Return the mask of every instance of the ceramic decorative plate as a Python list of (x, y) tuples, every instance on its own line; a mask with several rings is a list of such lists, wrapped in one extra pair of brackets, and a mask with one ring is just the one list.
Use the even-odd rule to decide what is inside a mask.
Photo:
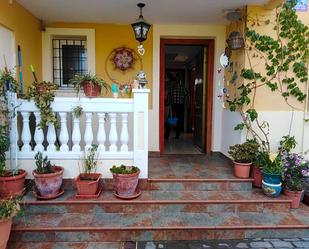
[(226, 54), (224, 52), (220, 57), (220, 63), (223, 68), (226, 68), (229, 64), (229, 60)]
[(111, 59), (116, 69), (118, 69), (122, 71), (125, 71), (133, 67), (134, 61), (135, 63), (134, 53), (132, 50), (132, 49), (125, 47), (120, 47), (122, 48), (118, 48), (113, 51), (113, 55)]

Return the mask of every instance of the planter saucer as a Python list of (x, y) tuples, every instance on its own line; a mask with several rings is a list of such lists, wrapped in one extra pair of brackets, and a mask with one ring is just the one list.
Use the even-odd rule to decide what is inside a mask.
[(117, 194), (115, 190), (113, 193), (117, 198), (128, 200), (137, 198), (141, 195), (142, 191), (140, 189), (136, 189), (135, 193), (131, 196), (122, 196)]
[(98, 190), (97, 190), (96, 194), (92, 195), (81, 195), (77, 193), (76, 193), (75, 197), (78, 199), (96, 199), (100, 196), (101, 192), (102, 194), (103, 186), (99, 186)]
[(48, 200), (55, 199), (63, 195), (64, 194), (64, 190), (62, 187), (57, 194), (52, 196), (47, 196), (49, 197), (42, 196), (37, 192), (35, 191), (33, 192), (35, 196), (38, 200)]

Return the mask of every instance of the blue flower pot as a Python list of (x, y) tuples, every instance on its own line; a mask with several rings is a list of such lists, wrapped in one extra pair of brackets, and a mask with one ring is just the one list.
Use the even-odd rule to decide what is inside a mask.
[(282, 179), (282, 175), (280, 174), (271, 174), (264, 172), (263, 173), (263, 180), (265, 183), (274, 184), (280, 184)]
[(278, 184), (270, 184), (263, 181), (262, 182), (262, 189), (265, 195), (271, 197), (278, 197), (280, 195), (282, 188), (282, 183)]

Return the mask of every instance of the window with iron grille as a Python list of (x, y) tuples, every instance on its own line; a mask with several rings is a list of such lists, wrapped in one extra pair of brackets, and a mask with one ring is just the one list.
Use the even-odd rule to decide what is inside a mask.
[(68, 81), (73, 78), (75, 74), (82, 73), (87, 73), (88, 69), (87, 64), (87, 45), (86, 38), (81, 37), (67, 38), (62, 38), (57, 37), (52, 40), (53, 48), (53, 79), (54, 83), (56, 83), (61, 87), (72, 87)]

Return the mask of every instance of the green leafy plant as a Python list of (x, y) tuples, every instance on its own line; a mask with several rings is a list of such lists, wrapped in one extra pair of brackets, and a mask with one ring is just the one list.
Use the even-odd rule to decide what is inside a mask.
[(37, 152), (35, 156), (36, 164), (36, 173), (39, 174), (43, 174), (54, 173), (53, 165), (51, 163), (47, 156), (46, 155), (43, 159), (43, 154), (41, 152)]
[(280, 140), (279, 153), (284, 153), (284, 152), (288, 153), (293, 149), (296, 147), (297, 143), (297, 142), (294, 136), (286, 135), (287, 136), (283, 136), (281, 140)]
[(258, 151), (254, 160), (253, 161), (254, 165), (259, 168), (262, 169), (263, 169), (265, 165), (269, 163), (269, 156), (266, 152), (262, 151)]
[(74, 107), (72, 111), (73, 115), (75, 118), (79, 118), (83, 113), (83, 108), (81, 106), (77, 106), (75, 107)]
[(269, 154), (265, 159), (266, 164), (263, 167), (263, 172), (266, 173), (271, 174), (282, 175), (284, 170), (283, 166), (283, 162), (281, 156), (278, 154)]
[(0, 201), (0, 220), (12, 217), (21, 213), (19, 202), (19, 199), (15, 198), (13, 199), (9, 199)]
[(138, 167), (134, 166), (127, 166), (123, 165), (117, 166), (114, 165), (111, 169), (110, 167), (110, 172), (114, 174), (131, 174), (139, 172), (141, 170)]
[(52, 124), (56, 126), (54, 127), (58, 127), (58, 123), (55, 115), (52, 110), (51, 105), (53, 103), (55, 95), (56, 90), (58, 89), (58, 85), (54, 83), (44, 81), (38, 84), (34, 82), (28, 89), (27, 99), (33, 99), (36, 105), (40, 111), (41, 116), (41, 120), (39, 124), (37, 125), (41, 128), (43, 128), (50, 124)]
[(237, 144), (233, 146), (230, 146), (228, 153), (229, 153), (234, 160), (235, 161), (239, 163), (250, 163), (254, 161), (258, 152), (259, 146), (258, 148), (258, 144), (250, 141), (248, 141), (242, 144)]
[(6, 157), (5, 152), (9, 150), (9, 147), (10, 143), (8, 134), (7, 129), (5, 126), (0, 125), (0, 176), (4, 176), (6, 167), (5, 168)]
[[(308, 82), (309, 33), (309, 29), (298, 17), (294, 8), (296, 4), (296, 0), (283, 1), (282, 5), (278, 6), (274, 15), (274, 22), (269, 20), (265, 20), (264, 25), (273, 25), (274, 35), (262, 34), (258, 33), (255, 29), (256, 24), (261, 26), (259, 17), (252, 17), (248, 16), (247, 20), (253, 26), (248, 25), (245, 32), (246, 40), (246, 46), (245, 51), (249, 66), (241, 70), (241, 76), (245, 82), (236, 88), (237, 92), (235, 99), (228, 100), (230, 112), (239, 111), (243, 122), (235, 126), (235, 130), (247, 129), (251, 135), (260, 145), (263, 151), (270, 153), (269, 132), (269, 125), (267, 121), (260, 121), (258, 113), (254, 107), (257, 89), (264, 87), (269, 88), (271, 92), (278, 93), (282, 96), (288, 106), (294, 109), (298, 109), (291, 104), (290, 97), (295, 99), (302, 104), (306, 98), (306, 94), (302, 90)], [(260, 65), (258, 68), (252, 61), (259, 58)]]
[(84, 175), (85, 174), (89, 174), (96, 171), (97, 165), (97, 153), (98, 145), (92, 144), (92, 145), (85, 154), (83, 170)]
[(73, 84), (74, 87), (78, 94), (83, 87), (83, 86), (85, 82), (89, 82), (92, 85), (97, 85), (101, 88), (101, 92), (104, 88), (105, 92), (107, 92), (110, 90), (110, 86), (106, 81), (95, 74), (87, 73), (86, 74), (80, 73), (81, 74), (76, 74), (73, 79), (70, 80), (70, 83)]

